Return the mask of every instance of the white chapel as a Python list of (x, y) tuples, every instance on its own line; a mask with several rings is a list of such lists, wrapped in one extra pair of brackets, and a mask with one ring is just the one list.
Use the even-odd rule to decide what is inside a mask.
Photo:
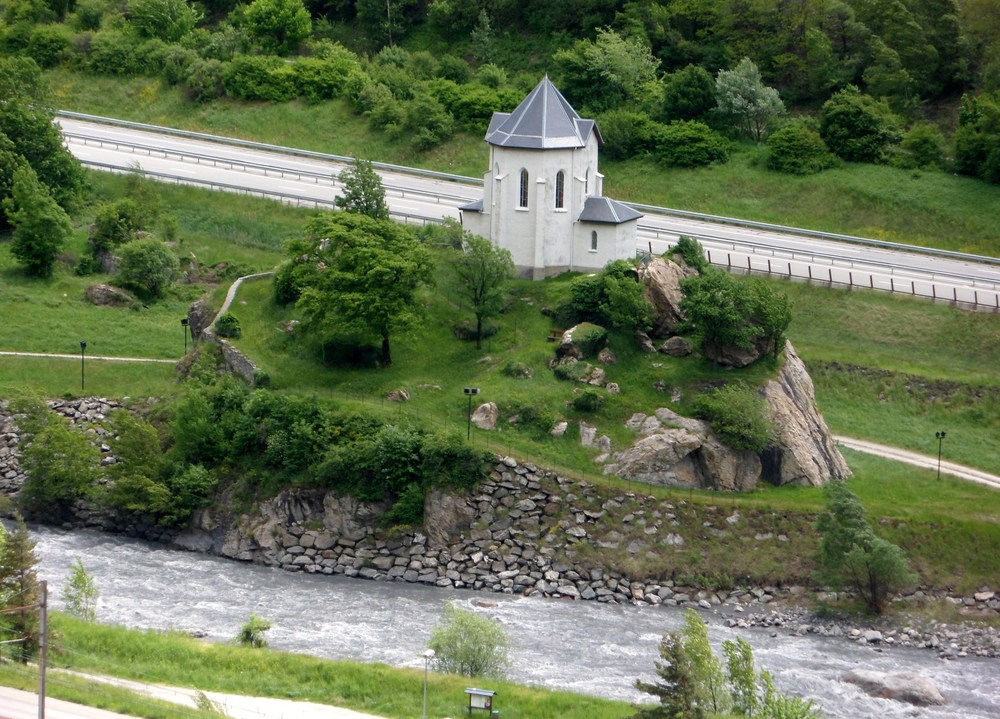
[(581, 118), (546, 76), (512, 113), (494, 113), (485, 138), (490, 147), (490, 169), (484, 176), (484, 198), (459, 208), (464, 228), (510, 251), (519, 275), (540, 279), (568, 270), (585, 272), (600, 271), (609, 261), (635, 257), (637, 221), (642, 214), (628, 206), (603, 196), (603, 177), (598, 170), (598, 150), (603, 141), (595, 121)]

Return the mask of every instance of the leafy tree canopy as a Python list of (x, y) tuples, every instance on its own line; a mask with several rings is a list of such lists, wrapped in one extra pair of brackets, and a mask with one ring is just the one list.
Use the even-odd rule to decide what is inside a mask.
[[(391, 364), (390, 338), (396, 331), (414, 326), (422, 314), (416, 299), (418, 289), (432, 283), (432, 262), (428, 252), (409, 229), (396, 223), (350, 212), (325, 214), (309, 224), (308, 254), (317, 271), (310, 277), (302, 278), (302, 293), (296, 305), (303, 311), (307, 329), (324, 337), (335, 333), (381, 339), (381, 360), (384, 367)], [(300, 255), (298, 244), (292, 246), (293, 256)]]
[(831, 151), (844, 160), (856, 162), (879, 162), (884, 159), (887, 148), (900, 140), (897, 119), (884, 101), (878, 101), (863, 93), (855, 86), (848, 86), (831, 97), (822, 107), (820, 118), (820, 134)]
[(786, 111), (776, 89), (764, 85), (757, 65), (745, 56), (733, 70), (719, 72), (716, 78), (716, 92), (717, 110), (725, 118), (741, 133), (757, 141), (763, 139), (771, 122)]
[(388, 220), (389, 212), (381, 179), (375, 170), (371, 161), (356, 158), (353, 166), (346, 169), (339, 174), (338, 179), (343, 186), (335, 201), (338, 208), (351, 212), (359, 213), (378, 220)]
[(313, 30), (311, 16), (301, 0), (254, 0), (246, 10), (244, 16), (248, 36), (255, 41), (267, 52), (284, 55), (294, 52)]
[(507, 295), (507, 284), (514, 272), (514, 264), (509, 250), (495, 246), (490, 240), (465, 232), (463, 251), (456, 260), (455, 270), (460, 280), (461, 286), (475, 314), (477, 325), (476, 333), (477, 349), (481, 348), (483, 320), (501, 314)]
[(511, 642), (504, 628), (494, 621), (448, 603), (445, 607), (441, 622), (435, 627), (428, 643), (435, 653), (435, 665), (445, 672), (472, 677), (502, 677), (510, 663), (509, 654)]

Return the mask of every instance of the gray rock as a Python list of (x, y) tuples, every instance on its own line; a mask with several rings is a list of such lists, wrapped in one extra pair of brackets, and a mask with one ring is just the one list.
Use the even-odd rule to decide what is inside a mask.
[(474, 411), (471, 417), (471, 423), (480, 429), (491, 430), (495, 429), (499, 413), (497, 405), (493, 402), (487, 402), (477, 407)]
[(938, 706), (947, 704), (947, 701), (930, 679), (913, 672), (888, 673), (875, 671), (855, 670), (844, 676), (843, 681), (854, 684), (871, 696), (913, 704), (919, 706)]

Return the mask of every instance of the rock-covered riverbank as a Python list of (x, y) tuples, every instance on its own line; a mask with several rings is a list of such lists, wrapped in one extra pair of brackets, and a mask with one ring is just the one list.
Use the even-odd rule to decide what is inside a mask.
[[(167, 542), (185, 548), (292, 571), (507, 593), (623, 604), (667, 605), (730, 612), (733, 626), (767, 626), (779, 631), (837, 636), (879, 647), (904, 646), (925, 647), (945, 656), (1000, 656), (1000, 632), (974, 626), (901, 626), (823, 619), (798, 606), (837, 598), (832, 594), (800, 586), (784, 587), (763, 586), (708, 590), (673, 579), (646, 581), (580, 559), (586, 547), (655, 561), (656, 553), (684, 547), (686, 531), (675, 518), (688, 508), (684, 500), (665, 501), (632, 492), (598, 493), (595, 487), (509, 458), (498, 458), (486, 479), (470, 495), (432, 492), (425, 503), (425, 531), (376, 531), (377, 520), (385, 508), (318, 490), (282, 493), (258, 506), (252, 515), (229, 516), (210, 509), (199, 512), (186, 530), (167, 534), (135, 517), (119, 523), (99, 508), (80, 507), (78, 526), (91, 526)], [(104, 452), (104, 463), (114, 463), (100, 422), (118, 405), (105, 399), (51, 403), (52, 408), (76, 423), (82, 423)], [(24, 479), (16, 460), (21, 438), (10, 416), (0, 412), (0, 491), (14, 493)], [(943, 591), (919, 590), (898, 599), (902, 602), (948, 601), (980, 616), (1000, 616), (1000, 597), (986, 587), (972, 596), (950, 597)], [(735, 526), (742, 520), (735, 510), (722, 523)], [(789, 538), (758, 536), (759, 541), (787, 542)]]

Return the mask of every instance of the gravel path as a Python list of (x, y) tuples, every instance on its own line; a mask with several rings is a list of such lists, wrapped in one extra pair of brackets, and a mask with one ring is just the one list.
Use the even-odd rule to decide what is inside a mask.
[[(862, 440), (839, 436), (834, 436), (835, 441), (839, 444), (853, 450), (886, 458), (931, 470), (935, 470), (938, 466), (938, 458), (920, 454), (905, 450)], [(940, 473), (966, 480), (1000, 488), (1000, 476), (995, 475), (942, 460), (940, 464)]]

